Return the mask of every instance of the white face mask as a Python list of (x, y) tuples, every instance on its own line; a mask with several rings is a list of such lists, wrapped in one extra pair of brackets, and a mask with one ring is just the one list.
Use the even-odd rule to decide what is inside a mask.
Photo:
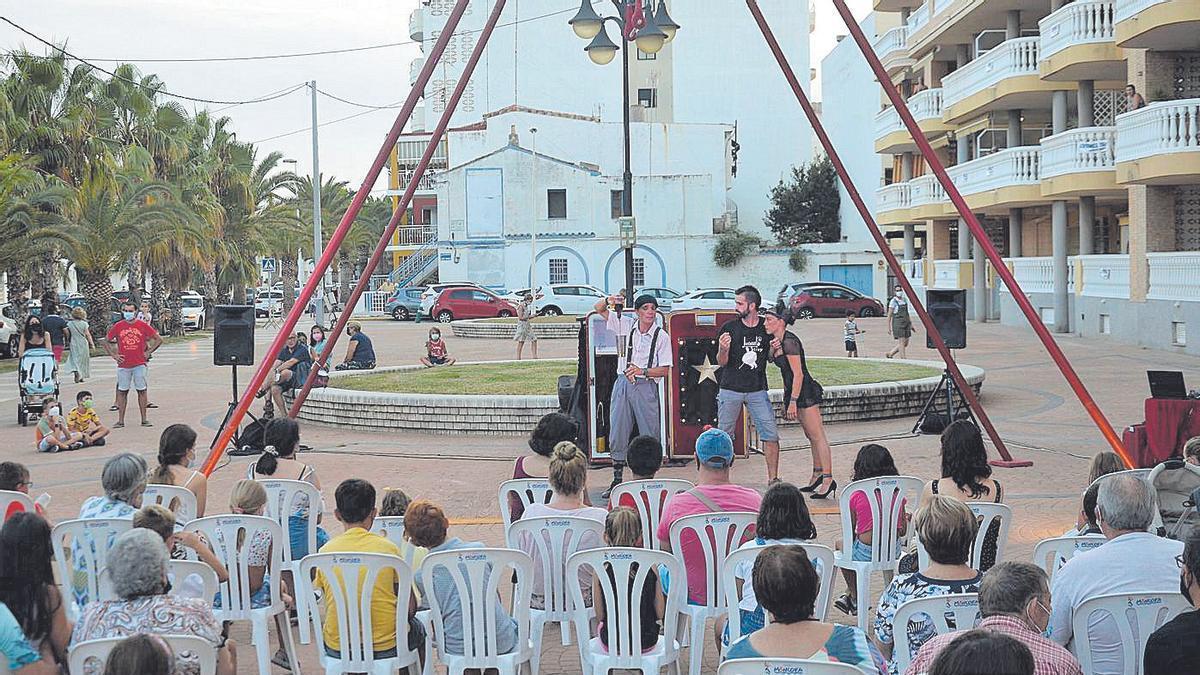
[(50, 416), (55, 417), (59, 416), (60, 412), (60, 408), (57, 406), (53, 406), (48, 411)]

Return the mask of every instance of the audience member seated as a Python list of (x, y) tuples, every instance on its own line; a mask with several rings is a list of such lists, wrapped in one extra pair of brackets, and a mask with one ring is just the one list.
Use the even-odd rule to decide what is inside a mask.
[(954, 634), (954, 638), (939, 654), (930, 667), (927, 675), (1034, 675), (1036, 671), (1035, 659), (1027, 646), (1015, 638), (1000, 632), (977, 629)]
[(1125, 466), (1119, 455), (1111, 451), (1102, 451), (1094, 455), (1090, 463), (1083, 499), (1083, 508), (1077, 518), (1076, 528), (1063, 536), (1073, 536), (1099, 533), (1099, 529), (1095, 522), (1094, 510), (1098, 486), (1094, 483), (1099, 477), (1113, 473), (1125, 470)]
[(58, 675), (60, 671), (53, 658), (43, 654), (26, 639), (18, 622), (6, 605), (0, 602), (0, 664), (16, 675)]
[[(367, 480), (349, 479), (342, 482), (335, 491), (336, 508), (334, 517), (345, 526), (343, 533), (330, 539), (321, 549), (319, 553), (378, 553), (401, 557), (401, 550), (384, 536), (370, 532), (376, 516), (376, 490)], [(409, 595), (407, 615), (408, 631), (406, 638), (407, 650), (422, 649), (425, 635), (420, 622), (416, 619), (417, 601), (411, 589), (399, 589), (395, 573), (391, 570), (382, 570), (376, 578), (371, 599), (372, 641), (375, 659), (395, 658), (398, 653), (398, 637), (396, 633), (396, 616), (398, 609), (398, 592), (405, 590)], [(340, 659), (341, 639), (338, 624), (338, 609), (332, 598), (329, 579), (319, 572), (314, 585), (326, 598), (323, 630), (325, 654)], [(345, 583), (341, 574), (335, 571), (340, 585)]]
[[(528, 446), (533, 454), (524, 454), (516, 459), (512, 479), (543, 478), (548, 477), (550, 461), (554, 448), (560, 443), (566, 441), (574, 443), (578, 440), (579, 427), (575, 420), (564, 413), (553, 412), (542, 417), (535, 426), (528, 441)], [(510, 493), (507, 498), (511, 515), (513, 521), (520, 519), (524, 510), (524, 504), (518, 495)]]
[[(551, 500), (546, 504), (533, 503), (525, 509), (522, 519), (542, 517), (577, 517), (590, 519), (603, 523), (607, 515), (606, 509), (586, 505), (585, 500), (588, 463), (586, 455), (572, 442), (564, 441), (555, 446), (550, 463), (548, 480), (552, 489)], [(526, 534), (518, 544), (519, 548), (531, 556), (534, 568), (532, 587), (531, 608), (545, 609), (545, 597), (544, 593), (545, 575), (537, 549), (537, 542)], [(591, 606), (591, 578), (589, 573), (581, 569), (579, 582), (583, 592), (586, 605)], [(590, 534), (580, 536), (578, 551), (600, 546), (600, 538)]]
[[(851, 520), (855, 537), (851, 545), (851, 561), (870, 562), (872, 553), (873, 519), (870, 502), (866, 493), (858, 492), (850, 497)], [(884, 446), (872, 443), (861, 447), (854, 462), (852, 482), (888, 476), (900, 475), (890, 451)], [(835, 606), (845, 614), (853, 616), (858, 612), (857, 575), (854, 570), (843, 568), (842, 573), (849, 590), (835, 600)], [(902, 499), (901, 510), (903, 517), (897, 527), (898, 533), (902, 535), (907, 531), (907, 501)], [(835, 545), (838, 550), (843, 550), (844, 542), (839, 537)], [(891, 508), (892, 504), (879, 505), (881, 509)]]
[[(1081, 667), (1076, 657), (1063, 647), (1043, 636), (1049, 621), (1051, 601), (1047, 576), (1040, 567), (1027, 562), (1001, 562), (984, 574), (979, 591), (979, 607), (983, 619), (978, 628), (1005, 634), (1026, 645), (1033, 654), (1035, 675), (1082, 675)], [(929, 671), (932, 663), (941, 651), (954, 640), (958, 633), (935, 636), (922, 646), (906, 672), (910, 675), (916, 675)]]
[[(30, 490), (33, 486), (30, 473), (27, 467), (20, 462), (0, 462), (0, 490), (18, 492), (30, 497)], [(34, 500), (35, 511), (46, 518), (45, 510), (39, 500)], [(7, 513), (0, 513), (0, 521), (16, 512), (15, 509)]]
[[(1153, 632), (1146, 643), (1142, 675), (1200, 675), (1200, 659), (1196, 652), (1196, 645), (1200, 643), (1200, 610), (1193, 610), (1179, 615)], [(1194, 608), (1200, 603), (1200, 533), (1193, 533), (1186, 543), (1180, 564), (1180, 591)]]
[(52, 453), (79, 449), (84, 447), (83, 435), (78, 432), (73, 432), (68, 429), (58, 401), (52, 397), (43, 400), (44, 411), (35, 428), (35, 434), (36, 448), (39, 452)]
[[(430, 554), (441, 552), (485, 547), (481, 542), (465, 542), (458, 538), (447, 538), (448, 520), (440, 507), (428, 501), (416, 500), (409, 505), (405, 515), (405, 534), (414, 545), (427, 548)], [(434, 574), (432, 579), (424, 579), (425, 569), (416, 571), (415, 579), (418, 593), (428, 601), (429, 593), (433, 592), (441, 609), (445, 634), (443, 640), (448, 654), (463, 655), (463, 610), (456, 585), (448, 570), (442, 569)], [(517, 622), (507, 614), (502, 604), (497, 602), (494, 618), (497, 634), (497, 653), (509, 653), (517, 646)]]
[[(1098, 524), (1107, 541), (1094, 549), (1078, 553), (1055, 574), (1052, 581), (1051, 639), (1066, 647), (1071, 643), (1074, 612), (1087, 600), (1104, 594), (1147, 592), (1178, 592), (1180, 577), (1176, 559), (1183, 551), (1182, 542), (1161, 538), (1147, 531), (1153, 521), (1156, 503), (1154, 492), (1144, 480), (1132, 475), (1117, 475), (1100, 482), (1096, 510)], [(1115, 622), (1109, 615), (1094, 618), (1089, 626), (1088, 645), (1077, 645), (1074, 651), (1090, 647), (1096, 675), (1120, 674), (1126, 672), (1122, 659), (1121, 639)]]
[(68, 431), (80, 433), (86, 446), (104, 446), (106, 442), (105, 437), (110, 433), (110, 429), (103, 424), (94, 408), (94, 399), (92, 393), (86, 390), (81, 390), (76, 396), (77, 406), (69, 411), (66, 418)]
[[(403, 518), (409, 505), (412, 501), (403, 490), (396, 488), (385, 488), (379, 511), (379, 517), (396, 517)], [(410, 541), (406, 540), (402, 543), (398, 544), (403, 558), (407, 561), (411, 561), (411, 566), (414, 570), (419, 569), (428, 552), (426, 548), (414, 546)]]
[(1096, 507), (1099, 489), (1099, 483), (1091, 483), (1085, 490), (1082, 497), (1082, 508), (1078, 519), (1079, 525), (1074, 529), (1068, 531), (1064, 536), (1078, 536), (1102, 534), (1096, 519)]
[[(968, 566), (971, 547), (979, 525), (972, 511), (962, 502), (947, 496), (933, 495), (915, 514), (913, 524), (930, 560), (929, 566), (915, 573), (897, 575), (886, 588), (880, 598), (874, 625), (874, 638), (885, 658), (892, 659), (895, 631), (907, 631), (911, 658), (922, 645), (937, 633), (930, 618), (915, 614), (907, 626), (893, 626), (895, 612), (903, 603), (913, 599), (978, 591), (982, 574)], [(892, 660), (889, 667), (893, 675), (897, 674), (896, 663)]]
[[(775, 545), (799, 544), (815, 540), (817, 534), (802, 492), (790, 483), (780, 481), (771, 485), (762, 499), (755, 530), (756, 538), (741, 545), (740, 550)], [(745, 583), (751, 579), (752, 563), (745, 562), (738, 565), (734, 572), (739, 596), (738, 614), (741, 635), (746, 635), (763, 627), (765, 615), (761, 605), (756, 598), (753, 585)], [(719, 652), (728, 642), (728, 631), (726, 627), (726, 617), (717, 617), (714, 628)], [(818, 569), (818, 575), (833, 571)]]
[[(140, 506), (147, 482), (147, 464), (143, 458), (133, 453), (123, 453), (108, 459), (102, 470), (101, 481), (105, 494), (88, 498), (80, 508), (79, 519), (131, 518)], [(72, 597), (77, 606), (81, 608), (88, 604), (87, 570), (80, 542), (73, 542), (72, 548), (73, 552)]]
[[(71, 636), (71, 646), (93, 639), (128, 636), (138, 634), (189, 635), (202, 638), (218, 649), (218, 674), (223, 675), (236, 673), (235, 644), (223, 637), (221, 624), (215, 617), (209, 603), (203, 600), (168, 596), (168, 554), (161, 538), (149, 530), (135, 529), (118, 536), (108, 555), (108, 567), (114, 592), (119, 599), (92, 602), (86, 606)], [(181, 659), (176, 661), (174, 675), (199, 675), (199, 663)]]
[(164, 429), (160, 437), (157, 459), (158, 465), (148, 478), (148, 483), (180, 486), (192, 492), (196, 497), (197, 504), (195, 518), (204, 517), (206, 510), (207, 488), (207, 477), (199, 471), (191, 468), (196, 459), (195, 445), (197, 434), (191, 427), (185, 424), (172, 424)]
[[(665, 612), (665, 598), (656, 570), (650, 570), (646, 576), (639, 601), (640, 625), (640, 643), (643, 651), (653, 649), (658, 641)], [(607, 546), (638, 548), (643, 547), (642, 525), (638, 514), (633, 508), (618, 506), (608, 513), (605, 522), (604, 542)], [(615, 625), (616, 619), (609, 620), (603, 591), (598, 578), (594, 578), (591, 594), (595, 601), (594, 605), (598, 638), (607, 650), (609, 643), (610, 624)], [(639, 571), (636, 564), (630, 567), (630, 580)], [(615, 579), (611, 566), (605, 570), (614, 585)]]
[[(248, 467), (247, 477), (251, 479), (260, 477), (265, 478), (305, 481), (313, 485), (319, 491), (321, 487), (314, 468), (296, 459), (300, 438), (300, 428), (296, 421), (287, 417), (277, 417), (268, 422), (264, 431), (264, 453)], [(307, 495), (299, 495), (292, 504), (286, 506), (292, 510), (288, 519), (288, 534), (293, 560), (299, 560), (309, 554), (307, 534), (308, 520), (313, 507)], [(330, 538), (324, 528), (317, 527), (316, 542), (318, 551)], [(324, 504), (320, 504), (316, 518), (320, 522)]]
[(55, 581), (52, 560), (51, 526), (37, 514), (23, 512), (15, 514), (5, 522), (0, 532), (0, 601), (16, 620), (24, 637), (43, 657), (47, 664), (65, 664), (71, 628), (66, 612), (65, 601)]
[(104, 675), (171, 675), (175, 662), (175, 656), (170, 646), (162, 637), (152, 634), (138, 634), (125, 639), (112, 648), (105, 663)]
[[(648, 435), (639, 435), (630, 441), (627, 451), (626, 465), (630, 470), (633, 480), (649, 480), (655, 478), (663, 463), (663, 448), (661, 442), (655, 437)], [(619, 505), (624, 506), (635, 507), (632, 495), (624, 495)]]
[(752, 573), (752, 584), (759, 602), (770, 617), (770, 624), (732, 643), (723, 655), (725, 659), (748, 658), (797, 658), (843, 663), (855, 666), (868, 675), (881, 675), (887, 672), (883, 658), (861, 629), (854, 626), (825, 623), (814, 618), (815, 604), (819, 589), (819, 577), (805, 550), (798, 546), (774, 545), (765, 548), (756, 558)]
[[(757, 490), (730, 483), (730, 470), (734, 459), (732, 439), (722, 430), (713, 428), (701, 433), (696, 442), (696, 453), (698, 477), (696, 487), (673, 495), (665, 506), (656, 534), (662, 549), (671, 552), (670, 528), (678, 519), (692, 515), (728, 511), (758, 512), (762, 499)], [(682, 556), (687, 578), (689, 603), (702, 605), (707, 603), (706, 563), (699, 540), (693, 534), (686, 534), (681, 538)], [(663, 584), (669, 584), (670, 580), (666, 579)]]
[[(220, 582), (228, 581), (228, 571), (198, 533), (177, 531), (175, 517), (171, 511), (161, 505), (154, 504), (144, 506), (132, 516), (132, 523), (134, 528), (148, 529), (162, 538), (172, 559), (187, 559), (187, 549), (191, 549), (199, 560), (212, 567)], [(169, 579), (176, 594), (185, 597), (212, 600), (204, 595), (203, 580), (193, 573), (185, 579), (175, 579), (173, 574), (169, 574)]]
[(1195, 465), (1200, 465), (1200, 435), (1189, 439), (1185, 444), (1183, 450), (1183, 456), (1186, 462)]

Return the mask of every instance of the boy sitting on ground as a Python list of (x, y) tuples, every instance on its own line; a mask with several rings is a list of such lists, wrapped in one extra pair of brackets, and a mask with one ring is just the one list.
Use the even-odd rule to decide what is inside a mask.
[(51, 397), (43, 400), (43, 408), (44, 412), (36, 427), (36, 447), (39, 452), (55, 453), (66, 450), (76, 450), (84, 446), (82, 433), (68, 431), (56, 398)]
[(87, 446), (105, 446), (105, 437), (111, 432), (101, 421), (94, 409), (93, 395), (90, 391), (82, 390), (76, 395), (77, 403), (76, 407), (69, 411), (66, 418), (68, 431), (81, 433), (83, 442)]

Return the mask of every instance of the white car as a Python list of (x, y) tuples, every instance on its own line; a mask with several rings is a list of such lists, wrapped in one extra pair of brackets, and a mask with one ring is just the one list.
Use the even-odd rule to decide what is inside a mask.
[(278, 290), (262, 290), (257, 295), (255, 301), (255, 315), (260, 318), (282, 313), (283, 303), (283, 292)]
[(201, 295), (193, 293), (186, 293), (181, 296), (182, 305), (180, 321), (184, 328), (197, 329), (203, 328), (205, 321), (204, 299)]
[(689, 292), (678, 298), (674, 299), (669, 308), (671, 311), (692, 310), (735, 310), (736, 294), (735, 289), (725, 288), (703, 288)]
[(538, 314), (543, 316), (574, 315), (585, 315), (594, 310), (597, 301), (607, 296), (603, 291), (591, 285), (573, 284), (552, 284), (540, 288), (541, 298), (537, 300)]
[(19, 347), (19, 335), (17, 331), (17, 325), (11, 303), (3, 306), (0, 310), (0, 352), (4, 357), (11, 358), (15, 357)]
[(430, 285), (423, 290), (420, 297), (420, 312), (422, 316), (432, 318), (431, 314), (432, 308), (442, 291), (451, 287), (482, 287), (472, 282), (455, 282), (443, 283), (439, 282)]

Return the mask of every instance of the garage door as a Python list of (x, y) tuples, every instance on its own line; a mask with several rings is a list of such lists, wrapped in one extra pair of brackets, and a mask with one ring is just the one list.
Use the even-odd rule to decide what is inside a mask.
[(873, 272), (872, 265), (863, 264), (861, 265), (821, 265), (819, 271), (819, 280), (837, 283), (850, 287), (869, 297), (874, 297), (873, 282)]

